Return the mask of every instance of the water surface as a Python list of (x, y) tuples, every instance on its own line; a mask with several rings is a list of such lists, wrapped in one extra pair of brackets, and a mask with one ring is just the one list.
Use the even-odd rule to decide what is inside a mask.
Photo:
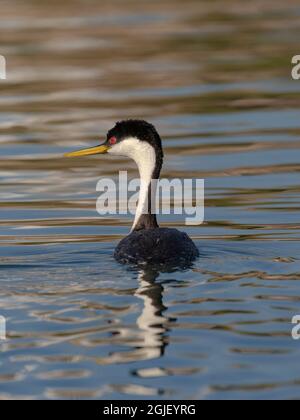
[[(299, 134), (300, 83), (290, 80), (290, 58), (299, 52), (300, 7), (297, 1), (226, 1), (192, 1), (163, 0), (158, 3), (134, 0), (105, 2), (72, 0), (51, 3), (10, 0), (1, 3), (1, 52), (8, 59), (8, 80), (0, 82), (0, 314), (7, 318), (8, 341), (0, 343), (0, 398), (107, 398), (201, 399), (256, 398), (300, 398), (299, 342), (291, 340), (291, 318), (300, 311)], [(104, 176), (116, 177), (119, 170), (128, 168), (131, 176), (136, 176), (135, 164), (121, 159), (90, 158), (70, 160), (62, 158), (64, 152), (100, 142), (116, 120), (131, 117), (145, 118), (156, 125), (163, 138), (166, 155), (163, 177), (206, 178), (206, 213), (204, 226), (186, 227), (181, 216), (163, 217), (162, 225), (183, 228), (192, 236), (200, 250), (201, 257), (190, 270), (163, 273), (120, 266), (113, 260), (112, 253), (117, 243), (130, 229), (131, 217), (99, 217), (95, 210), (97, 181)]]

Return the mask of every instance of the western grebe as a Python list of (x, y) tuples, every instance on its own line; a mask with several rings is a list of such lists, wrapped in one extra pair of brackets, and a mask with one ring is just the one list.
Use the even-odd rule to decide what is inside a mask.
[(151, 197), (155, 197), (156, 190), (154, 181), (159, 179), (164, 158), (161, 139), (154, 126), (143, 120), (125, 120), (117, 123), (108, 133), (105, 143), (99, 146), (66, 154), (67, 157), (76, 157), (107, 153), (111, 155), (128, 157), (134, 160), (138, 167), (141, 181), (139, 200), (131, 233), (120, 242), (115, 251), (114, 257), (121, 263), (140, 264), (176, 265), (189, 264), (199, 256), (199, 251), (188, 235), (175, 229), (165, 228), (160, 228), (151, 201)]

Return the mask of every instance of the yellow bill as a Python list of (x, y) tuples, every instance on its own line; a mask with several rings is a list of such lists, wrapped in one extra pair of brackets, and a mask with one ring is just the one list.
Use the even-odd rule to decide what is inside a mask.
[(84, 149), (77, 151), (65, 154), (65, 157), (80, 157), (93, 155), (100, 154), (104, 154), (108, 152), (109, 146), (105, 144), (102, 145), (90, 148)]

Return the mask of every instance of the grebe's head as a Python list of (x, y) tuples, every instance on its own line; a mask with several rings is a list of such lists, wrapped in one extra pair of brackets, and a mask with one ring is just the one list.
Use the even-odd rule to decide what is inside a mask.
[(107, 133), (106, 140), (102, 145), (66, 154), (67, 157), (77, 157), (108, 153), (112, 155), (129, 157), (133, 159), (138, 163), (143, 160), (153, 160), (153, 155), (155, 158), (156, 164), (162, 164), (163, 157), (162, 144), (160, 136), (153, 125), (143, 120), (126, 120), (115, 123), (117, 124)]
[(109, 146), (108, 153), (115, 155), (118, 155), (132, 157), (143, 148), (152, 148), (157, 155), (162, 154), (162, 145), (160, 136), (153, 125), (143, 120), (127, 120), (116, 123), (115, 127), (110, 130), (107, 135), (107, 140), (106, 142)]

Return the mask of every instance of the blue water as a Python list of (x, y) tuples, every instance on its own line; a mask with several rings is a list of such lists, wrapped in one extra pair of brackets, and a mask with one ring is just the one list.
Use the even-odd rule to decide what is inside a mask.
[[(284, 4), (255, 0), (249, 4), (231, 0), (224, 11), (224, 1), (188, 1), (164, 0), (159, 4), (134, 1), (127, 3), (70, 0), (64, 3), (38, 4), (30, 0), (25, 4), (12, 0), (1, 6), (1, 21), (5, 26), (0, 52), (8, 58), (8, 79), (0, 84), (0, 311), (7, 321), (7, 340), (0, 342), (0, 399), (146, 399), (298, 399), (300, 395), (300, 342), (292, 339), (292, 318), (300, 312), (299, 135), (299, 82), (290, 79), (290, 58), (298, 52), (299, 6), (289, 1)], [(160, 217), (163, 226), (175, 226), (188, 232), (198, 246), (201, 256), (189, 270), (161, 272), (118, 265), (112, 257), (116, 243), (130, 231), (132, 216), (99, 216), (96, 211), (96, 184), (101, 177), (117, 178), (119, 170), (129, 170), (129, 176), (136, 177), (135, 165), (125, 159), (90, 158), (69, 160), (63, 158), (64, 152), (100, 142), (116, 120), (131, 117), (144, 118), (154, 123), (162, 136), (166, 156), (163, 178), (205, 178), (205, 223), (200, 226), (185, 226), (183, 216), (173, 215)]]

